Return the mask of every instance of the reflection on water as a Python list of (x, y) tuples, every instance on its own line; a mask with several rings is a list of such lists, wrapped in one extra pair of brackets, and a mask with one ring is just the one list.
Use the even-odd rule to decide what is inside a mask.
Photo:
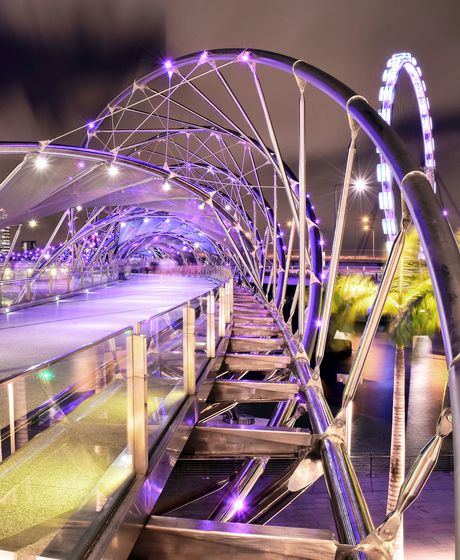
[[(365, 454), (388, 455), (390, 447), (393, 386), (393, 373), (395, 348), (385, 332), (378, 332), (364, 367), (364, 380), (358, 389), (353, 412), (352, 441), (352, 455)], [(447, 372), (444, 356), (430, 354), (425, 357), (411, 359), (411, 353), (406, 350), (406, 404), (407, 418), (406, 453), (410, 462), (435, 432), (436, 421), (441, 409), (444, 388), (447, 377)], [(354, 354), (347, 358), (328, 355), (322, 365), (322, 371), (326, 384), (326, 395), (334, 412), (339, 408), (343, 386), (336, 381), (336, 373), (348, 373), (354, 358)], [(356, 353), (360, 338), (358, 334), (353, 341), (353, 348)], [(447, 441), (443, 447), (443, 451), (450, 450), (451, 442)]]

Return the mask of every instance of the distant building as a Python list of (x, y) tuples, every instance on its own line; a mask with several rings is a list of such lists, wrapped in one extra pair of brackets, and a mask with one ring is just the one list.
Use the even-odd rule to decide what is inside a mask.
[(5, 228), (0, 230), (0, 254), (7, 254), (10, 248), (11, 244), (11, 232), (9, 227)]
[(23, 240), (21, 243), (21, 251), (25, 252), (26, 251), (30, 251), (36, 249), (36, 241), (34, 240)]

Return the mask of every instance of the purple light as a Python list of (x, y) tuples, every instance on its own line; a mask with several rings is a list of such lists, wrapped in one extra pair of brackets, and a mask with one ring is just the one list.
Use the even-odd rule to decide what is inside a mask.
[(241, 60), (244, 62), (248, 62), (250, 58), (250, 55), (248, 51), (244, 51), (241, 55)]
[(170, 70), (172, 67), (172, 61), (168, 59), (164, 63), (164, 67), (168, 70)]
[(448, 211), (449, 210), (445, 209), (443, 211), (443, 216), (446, 217), (448, 215)]
[(78, 168), (83, 169), (85, 167), (85, 163), (82, 161), (78, 161), (77, 164)]
[(87, 128), (90, 130), (93, 130), (95, 126), (95, 123), (92, 121), (87, 124)]
[(235, 512), (239, 512), (243, 510), (245, 506), (244, 504), (244, 500), (240, 498), (236, 499), (238, 500), (235, 500), (233, 508)]
[(199, 62), (201, 64), (207, 62), (209, 57), (207, 51), (203, 51), (203, 52), (200, 57)]
[(318, 329), (321, 325), (322, 324), (320, 319), (318, 319), (317, 321), (316, 319), (315, 325)]

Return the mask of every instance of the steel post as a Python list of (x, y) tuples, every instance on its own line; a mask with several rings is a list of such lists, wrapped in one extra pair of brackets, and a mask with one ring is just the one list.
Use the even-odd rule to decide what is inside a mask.
[(188, 304), (183, 307), (183, 364), (184, 386), (186, 394), (194, 396), (196, 388), (195, 367), (195, 309)]
[(215, 356), (216, 339), (215, 334), (215, 298), (214, 293), (211, 289), (207, 296), (207, 329), (206, 348), (207, 358), (214, 358)]
[(305, 90), (306, 82), (296, 77), (300, 92), (299, 107), (299, 208), (298, 212), (299, 234), (299, 276), (298, 280), (299, 286), (298, 313), (298, 332), (301, 341), (305, 331), (306, 279), (306, 177), (306, 155), (305, 138), (306, 134), (305, 119)]
[(148, 468), (148, 441), (147, 418), (147, 349), (146, 338), (144, 335), (134, 334), (128, 337), (128, 373), (127, 377), (128, 387), (128, 440), (131, 448), (133, 460), (133, 467), (135, 475), (145, 475)]
[(323, 359), (325, 350), (334, 290), (336, 277), (338, 272), (339, 262), (344, 232), (351, 178), (356, 150), (356, 141), (359, 131), (359, 127), (353, 119), (349, 115), (349, 123), (351, 135), (351, 141), (348, 151), (345, 175), (336, 224), (329, 268), (327, 283), (316, 350), (316, 367), (319, 367)]
[(225, 296), (225, 289), (222, 285), (219, 288), (219, 318), (218, 331), (219, 337), (224, 337), (226, 330), (226, 316), (225, 303), (226, 305)]

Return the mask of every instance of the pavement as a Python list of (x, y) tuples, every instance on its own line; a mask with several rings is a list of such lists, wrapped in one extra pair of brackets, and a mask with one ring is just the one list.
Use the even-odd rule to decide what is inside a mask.
[[(404, 516), (404, 538), (405, 560), (453, 560), (455, 556), (454, 551), (455, 542), (454, 531), (454, 473), (434, 471), (418, 499), (410, 505)], [(327, 490), (323, 477), (308, 490), (271, 520), (268, 525), (325, 530), (329, 530), (336, 536), (336, 530)], [(358, 472), (358, 478), (366, 499), (374, 523), (377, 527), (385, 518), (388, 483), (388, 474), (378, 473), (372, 476)], [(195, 491), (201, 486), (206, 487), (212, 481), (222, 480), (226, 476), (202, 476), (176, 477), (174, 471), (164, 491), (164, 498), (180, 497), (190, 491)], [(178, 510), (167, 514), (171, 516), (201, 519), (206, 519), (218, 501), (221, 491)], [(267, 475), (256, 485), (256, 491), (273, 480), (272, 475)]]

